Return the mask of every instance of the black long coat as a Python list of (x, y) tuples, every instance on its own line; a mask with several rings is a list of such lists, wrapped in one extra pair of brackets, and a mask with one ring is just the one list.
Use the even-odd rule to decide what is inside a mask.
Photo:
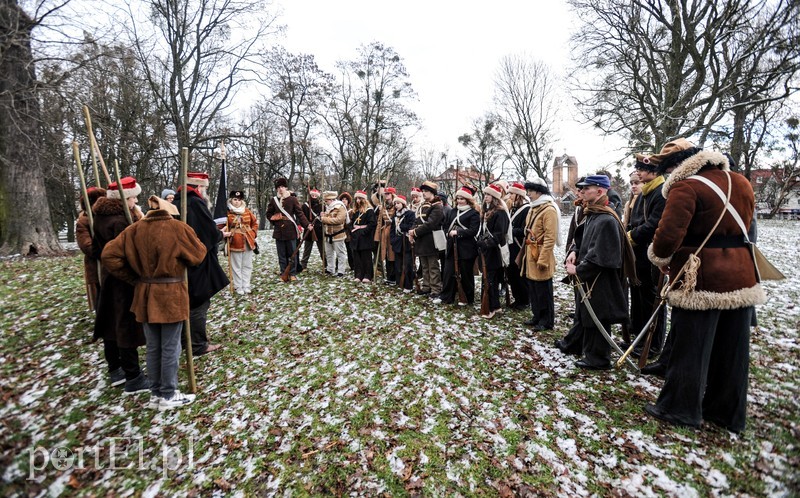
[[(618, 222), (610, 213), (587, 213), (582, 231), (576, 231), (575, 240), (577, 247), (577, 274), (584, 284), (584, 290), (590, 292), (590, 303), (599, 321), (613, 323), (622, 323), (628, 321), (628, 309), (626, 295), (623, 286), (623, 270), (622, 233)], [(581, 323), (594, 326), (594, 322), (585, 305), (581, 303), (580, 310)]]
[(500, 251), (500, 246), (507, 244), (507, 233), (509, 226), (509, 215), (504, 211), (499, 209), (491, 213), (485, 221), (486, 227), (481, 229), (481, 233), (479, 237), (478, 246), (485, 258), (487, 270), (496, 270), (502, 268), (502, 261)]
[[(187, 198), (187, 212), (186, 223), (193, 228), (196, 234), (207, 250), (207, 254), (200, 265), (188, 269), (188, 282), (190, 301), (190, 307), (194, 308), (202, 304), (228, 285), (230, 281), (219, 263), (217, 246), (223, 237), (221, 232), (217, 227), (204, 199), (195, 190), (190, 188)], [(180, 208), (183, 191), (179, 190), (175, 197), (173, 203)]]
[(667, 200), (662, 195), (663, 183), (655, 188), (646, 195), (642, 194), (638, 196), (630, 215), (629, 226), (636, 262), (637, 274), (650, 270), (651, 264), (647, 256), (647, 248), (652, 242)]
[(521, 206), (510, 213), (512, 220), (511, 219), (513, 243), (510, 246), (510, 260), (513, 262), (516, 258), (525, 240), (525, 233), (527, 215), (530, 209), (530, 204), (526, 203)]
[(351, 219), (352, 225), (366, 225), (366, 228), (362, 228), (358, 230), (351, 232), (350, 246), (353, 251), (366, 250), (372, 251), (375, 245), (374, 236), (377, 223), (376, 217), (373, 209), (369, 208), (364, 213), (356, 212), (351, 215)]
[[(141, 325), (136, 321), (135, 316), (130, 310), (134, 296), (134, 287), (108, 273), (104, 268), (100, 277), (101, 285), (95, 318), (93, 339), (97, 340), (101, 338), (116, 342), (120, 348), (134, 348), (145, 344), (145, 339)], [(107, 244), (114, 239), (128, 226), (121, 200), (101, 197), (93, 205), (95, 236), (93, 240), (93, 251), (96, 259), (100, 259), (100, 255)], [(139, 218), (136, 212), (132, 212), (135, 221)]]
[(477, 257), (478, 251), (476, 237), (480, 229), (480, 215), (476, 210), (471, 208), (463, 213), (459, 218), (459, 223), (454, 223), (458, 213), (458, 209), (454, 208), (448, 214), (443, 223), (443, 228), (447, 237), (447, 254), (448, 258), (453, 252), (454, 239), (448, 235), (453, 228), (457, 231), (456, 239), (459, 259), (462, 260), (473, 259)]
[(444, 216), (443, 204), (440, 200), (436, 199), (431, 203), (425, 202), (421, 208), (419, 216), (415, 220), (415, 224), (414, 228), (415, 234), (415, 252), (416, 256), (438, 256), (439, 252), (434, 243), (433, 231), (441, 229)]

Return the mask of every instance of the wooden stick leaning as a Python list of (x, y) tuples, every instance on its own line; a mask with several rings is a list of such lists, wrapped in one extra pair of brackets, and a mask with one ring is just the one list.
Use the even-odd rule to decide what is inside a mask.
[(460, 270), (459, 263), (457, 244), (457, 236), (453, 238), (454, 274), (456, 279), (458, 299), (460, 304), (467, 304), (467, 299), (463, 287), (461, 278), (462, 278)]
[(122, 201), (123, 209), (127, 221), (129, 225), (132, 225), (133, 221), (131, 212), (127, 202), (127, 197), (125, 196), (124, 189), (122, 184), (120, 171), (118, 162), (115, 158), (114, 163), (114, 170), (119, 193)]
[[(232, 236), (226, 237), (225, 246), (225, 252), (227, 257), (228, 265), (228, 270), (230, 285), (230, 291), (233, 296), (235, 290), (234, 281), (232, 271), (231, 257), (230, 246)], [(230, 232), (229, 224), (226, 216), (226, 226), (225, 231)]]
[[(77, 142), (73, 141), (72, 145), (73, 153), (75, 159), (79, 177), (84, 205), (86, 207), (85, 211), (89, 224), (89, 231), (93, 240), (94, 238), (94, 221), (87, 187), (80, 157), (79, 147)], [(87, 296), (91, 310), (95, 310), (94, 295), (88, 281), (86, 282), (87, 290)], [(98, 279), (101, 274), (101, 263), (99, 259), (95, 262), (97, 263)]]
[(93, 131), (90, 112), (88, 106), (84, 105), (83, 110), (92, 152), (92, 157), (95, 174), (97, 181), (98, 179), (97, 186), (99, 186), (99, 172), (98, 172), (94, 154), (96, 154), (104, 173), (107, 183), (111, 183), (111, 179), (107, 168), (102, 156)]
[(296, 245), (296, 248), (290, 257), (288, 263), (286, 267), (280, 275), (280, 279), (284, 282), (288, 282), (291, 278), (291, 269), (302, 245), (308, 241), (310, 237), (310, 233), (312, 233), (314, 228), (314, 223), (320, 218), (315, 218), (311, 224), (311, 228), (306, 231)]
[[(659, 326), (659, 317), (660, 303), (655, 303), (653, 307), (654, 309), (654, 319), (647, 330), (648, 330), (641, 352), (638, 363), (639, 368), (642, 369), (646, 365), (655, 331)], [(663, 273), (659, 272), (659, 276), (657, 288), (659, 297), (661, 291), (664, 287), (665, 277)]]
[[(186, 348), (187, 369), (189, 385), (189, 392), (195, 394), (197, 390), (193, 360), (190, 318), (184, 321), (184, 333)], [(180, 212), (181, 221), (186, 223), (187, 219), (187, 199), (188, 195), (187, 184), (188, 158), (188, 148), (183, 147), (181, 151), (181, 174), (182, 184)], [(188, 295), (188, 269), (184, 268), (184, 283)], [(189, 312), (191, 309), (191, 304), (189, 304)]]
[(402, 251), (401, 255), (402, 259), (401, 266), (401, 274), (398, 283), (398, 289), (404, 290), (405, 280), (405, 276), (407, 271), (406, 258), (406, 238), (403, 234), (402, 243)]

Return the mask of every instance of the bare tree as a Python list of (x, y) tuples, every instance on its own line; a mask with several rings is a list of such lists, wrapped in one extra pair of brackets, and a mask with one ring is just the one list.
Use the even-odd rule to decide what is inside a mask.
[(391, 48), (376, 42), (359, 48), (357, 60), (337, 64), (343, 78), (333, 95), (325, 121), (338, 155), (336, 167), (340, 169), (340, 183), (347, 185), (363, 186), (381, 175), (390, 174), (410, 158), (410, 146), (404, 131), (417, 125), (417, 116), (408, 108), (407, 103), (414, 95), (406, 69), (399, 55)]
[[(222, 137), (207, 135), (216, 117), (228, 109), (235, 94), (243, 84), (253, 78), (254, 63), (264, 54), (263, 46), (268, 36), (275, 31), (274, 18), (261, 2), (253, 0), (147, 0), (146, 4), (149, 8), (149, 22), (141, 21), (134, 10), (130, 10), (132, 43), (143, 66), (148, 84), (158, 100), (159, 106), (167, 111), (176, 135), (177, 146), (193, 149), (207, 140), (213, 143)], [(155, 26), (155, 31), (149, 33), (149, 26)]]
[(773, 217), (787, 201), (792, 192), (795, 192), (800, 184), (800, 118), (793, 116), (785, 121), (785, 131), (783, 143), (777, 151), (784, 154), (784, 159), (771, 166), (772, 174), (767, 189), (771, 191), (771, 195), (766, 200), (771, 209), (768, 217)]
[(0, 0), (0, 167), (0, 248), (0, 254), (53, 254), (62, 251), (51, 220), (42, 162), (38, 151), (44, 137), (41, 126), (41, 110), (38, 92), (35, 62), (31, 44), (33, 30), (39, 26), (50, 11), (36, 17), (29, 16), (20, 6), (16, 0)]
[(293, 55), (281, 47), (275, 49), (265, 58), (266, 80), (271, 92), (271, 98), (265, 100), (264, 105), (267, 112), (273, 115), (285, 130), (287, 147), (289, 152), (290, 168), (287, 177), (291, 184), (297, 174), (303, 180), (307, 174), (314, 176), (313, 165), (311, 158), (313, 149), (312, 138), (312, 130), (316, 125), (333, 85), (333, 77), (319, 69), (312, 55)]
[[(586, 119), (608, 134), (625, 134), (631, 148), (637, 150), (656, 149), (675, 137), (697, 135), (702, 146), (713, 125), (729, 117), (734, 109), (746, 114), (749, 105), (768, 100), (784, 99), (796, 90), (790, 82), (797, 69), (796, 27), (798, 11), (793, 1), (745, 0), (700, 1), (684, 0), (569, 0), (582, 22), (572, 39), (577, 59), (573, 94)], [(793, 53), (783, 57), (788, 63), (775, 65), (766, 62), (775, 55), (788, 51)], [(757, 87), (753, 92), (748, 87), (755, 83)]]
[(554, 76), (548, 67), (542, 62), (517, 56), (507, 56), (502, 59), (495, 80), (495, 103), (499, 128), (498, 132), (507, 156), (519, 178), (527, 178), (531, 171), (542, 178), (548, 179), (547, 169), (553, 158), (554, 128), (557, 116), (558, 102)]
[(469, 155), (467, 160), (479, 174), (474, 185), (481, 190), (494, 178), (494, 172), (502, 155), (502, 149), (500, 141), (497, 135), (497, 123), (490, 114), (474, 121), (472, 132), (458, 136), (458, 141), (467, 151)]
[(235, 157), (241, 169), (244, 173), (244, 182), (251, 189), (254, 202), (250, 204), (260, 213), (259, 222), (262, 228), (266, 227), (267, 223), (263, 216), (266, 211), (270, 196), (273, 191), (273, 180), (279, 176), (285, 176), (288, 168), (289, 159), (280, 123), (260, 105), (250, 112), (246, 120), (240, 123), (234, 138), (230, 143), (230, 156)]

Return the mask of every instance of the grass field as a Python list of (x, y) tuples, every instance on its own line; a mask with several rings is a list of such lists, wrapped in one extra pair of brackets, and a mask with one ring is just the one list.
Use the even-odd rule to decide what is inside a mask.
[(507, 310), (487, 323), (474, 309), (432, 305), (428, 299), (408, 296), (381, 284), (369, 285), (323, 276), (318, 258), (295, 284), (280, 283), (272, 241), (264, 234), (254, 273), (254, 294), (241, 299), (224, 291), (212, 300), (208, 335), (224, 349), (196, 360), (198, 400), (186, 410), (160, 413), (146, 408), (147, 396), (121, 396), (121, 389), (108, 387), (101, 344), (91, 342), (93, 315), (86, 307), (80, 256), (44, 259), (7, 259), (0, 262), (0, 397), (0, 495), (4, 496), (341, 495), (378, 496), (797, 496), (800, 492), (800, 408), (800, 305), (800, 276), (796, 270), (800, 231), (798, 222), (760, 222), (759, 246), (790, 278), (766, 284), (770, 302), (758, 308), (759, 325), (752, 333), (748, 428), (740, 437), (710, 425), (696, 431), (662, 425), (643, 414), (643, 405), (656, 399), (662, 381), (621, 370), (597, 373), (580, 371), (551, 344), (567, 330), (573, 293), (566, 285), (556, 283), (556, 331), (535, 334), (520, 324), (528, 315)]

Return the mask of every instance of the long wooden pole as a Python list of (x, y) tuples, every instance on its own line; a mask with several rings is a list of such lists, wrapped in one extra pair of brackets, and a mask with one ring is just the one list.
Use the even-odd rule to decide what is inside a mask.
[(88, 106), (84, 104), (83, 109), (84, 115), (90, 142), (90, 146), (92, 150), (92, 156), (96, 177), (99, 178), (99, 172), (97, 171), (97, 167), (94, 156), (96, 153), (104, 173), (107, 184), (111, 183), (111, 179), (98, 145), (93, 131), (90, 112)]
[(129, 207), (127, 202), (127, 198), (124, 192), (124, 188), (121, 179), (120, 169), (117, 161), (115, 158), (114, 163), (114, 169), (116, 180), (126, 219), (129, 225), (132, 225), (133, 221), (132, 215)]
[[(190, 318), (184, 321), (184, 333), (186, 345), (187, 370), (188, 372), (189, 390), (191, 394), (195, 394), (197, 390), (193, 360)], [(181, 182), (182, 186), (181, 193), (180, 212), (181, 220), (186, 224), (187, 218), (187, 199), (188, 195), (187, 184), (188, 158), (188, 147), (183, 147), (181, 151)], [(184, 283), (188, 296), (188, 269), (184, 269)], [(189, 310), (191, 314), (191, 306), (189, 303)]]
[[(86, 216), (87, 216), (90, 235), (94, 240), (94, 225), (93, 214), (89, 197), (80, 155), (78, 143), (74, 140), (72, 144), (73, 154), (75, 159), (78, 172), (85, 209)], [(86, 282), (87, 290), (87, 296), (91, 310), (95, 310), (95, 293), (89, 282)], [(99, 278), (101, 274), (101, 264), (100, 260), (96, 260), (97, 269)]]

